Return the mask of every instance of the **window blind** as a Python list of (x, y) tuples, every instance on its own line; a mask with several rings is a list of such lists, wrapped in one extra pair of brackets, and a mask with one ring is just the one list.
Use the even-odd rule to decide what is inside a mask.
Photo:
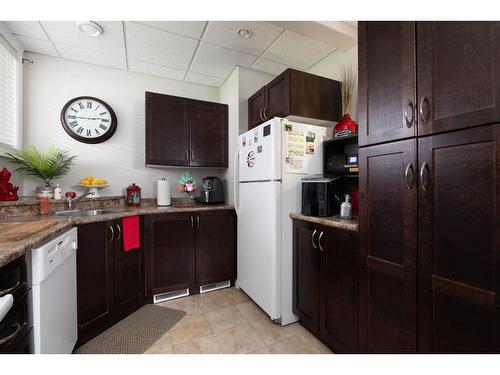
[(15, 55), (0, 42), (0, 144), (15, 148), (18, 148), (18, 117), (17, 113), (18, 109), (17, 77), (18, 63)]

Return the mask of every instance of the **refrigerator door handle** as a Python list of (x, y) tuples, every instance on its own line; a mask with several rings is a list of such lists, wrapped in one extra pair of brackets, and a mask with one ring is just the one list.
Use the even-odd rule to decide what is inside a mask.
[(239, 172), (238, 168), (239, 144), (238, 145), (235, 152), (233, 162), (233, 169), (234, 173), (233, 178), (233, 186), (234, 200), (234, 204), (235, 210), (237, 217), (239, 217), (240, 211), (239, 207), (238, 206), (238, 195), (237, 197), (238, 189), (238, 180)]

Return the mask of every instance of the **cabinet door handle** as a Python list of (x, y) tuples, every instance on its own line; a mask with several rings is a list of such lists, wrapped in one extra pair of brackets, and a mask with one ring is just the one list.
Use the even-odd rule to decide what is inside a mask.
[(112, 225), (108, 226), (108, 227), (111, 231), (111, 238), (110, 240), (111, 242), (114, 241), (114, 230)]
[(194, 161), (195, 159), (195, 157), (194, 150), (191, 150), (191, 161)]
[(117, 240), (120, 240), (122, 235), (122, 233), (121, 228), (119, 224), (116, 224), (116, 225), (118, 232), (118, 236)]
[(0, 297), (2, 297), (8, 294), (19, 286), (21, 282), (18, 280), (13, 286), (6, 289), (0, 290)]
[(317, 246), (315, 245), (314, 238), (317, 232), (317, 230), (315, 229), (312, 234), (312, 245), (314, 249), (317, 249)]
[(266, 111), (267, 111), (268, 106), (266, 105), (263, 109), (263, 115), (264, 119), (263, 119), (264, 121), (268, 119)]
[(187, 149), (185, 151), (185, 160), (188, 161), (189, 161), (189, 153)]
[(259, 112), (260, 119), (263, 121), (264, 121), (263, 114), (264, 107), (262, 107)]
[[(410, 128), (411, 128), (414, 123), (415, 117), (415, 110), (413, 102), (411, 99), (408, 99), (405, 105), (404, 114), (405, 122), (407, 127)], [(411, 118), (409, 117), (409, 113), (411, 114)], [(410, 111), (407, 110), (410, 108)]]
[[(421, 120), (423, 125), (427, 125), (428, 124), (430, 119), (429, 120), (431, 110), (430, 105), (430, 99), (425, 96), (423, 96), (420, 101), (419, 106), (419, 112)], [(424, 114), (424, 108), (423, 110), (424, 104), (426, 104), (428, 108), (428, 115), (427, 118)]]
[[(430, 185), (430, 168), (428, 163), (424, 159), (424, 161), (421, 166), (420, 171), (420, 181), (422, 189), (425, 192), (429, 189)], [(424, 172), (426, 172), (427, 178), (428, 183), (425, 183), (424, 178)]]
[(190, 218), (191, 222), (191, 226), (193, 230), (194, 228), (194, 219), (192, 215)]
[[(409, 162), (406, 167), (405, 172), (405, 179), (408, 190), (412, 190), (413, 189), (414, 181), (414, 167), (412, 162)], [(411, 179), (409, 179), (410, 172), (411, 170)]]
[(324, 234), (324, 233), (322, 230), (321, 232), (318, 239), (318, 243), (319, 249), (322, 251), (320, 252), (324, 252), (325, 249), (323, 248), (321, 244), (321, 240)]
[(199, 231), (200, 227), (200, 219), (198, 215), (197, 217), (197, 228)]
[(10, 327), (16, 327), (15, 331), (11, 334), (3, 338), (0, 338), (0, 345), (4, 344), (10, 341), (16, 337), (20, 332), (23, 327), (22, 325), (16, 322), (17, 323), (13, 323)]

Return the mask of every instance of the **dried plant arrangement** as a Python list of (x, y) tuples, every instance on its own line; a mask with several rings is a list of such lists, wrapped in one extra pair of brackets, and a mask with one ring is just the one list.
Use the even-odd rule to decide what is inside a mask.
[(352, 102), (353, 94), (357, 79), (357, 71), (351, 63), (350, 65), (341, 67), (342, 91), (342, 113), (345, 114), (350, 112)]

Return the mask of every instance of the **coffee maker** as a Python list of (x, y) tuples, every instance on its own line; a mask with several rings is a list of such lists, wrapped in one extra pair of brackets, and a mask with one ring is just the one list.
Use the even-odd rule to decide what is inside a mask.
[(223, 180), (219, 177), (213, 176), (209, 176), (202, 179), (202, 185), (200, 191), (200, 196), (196, 199), (200, 202), (206, 204), (223, 204), (225, 200), (224, 193)]

